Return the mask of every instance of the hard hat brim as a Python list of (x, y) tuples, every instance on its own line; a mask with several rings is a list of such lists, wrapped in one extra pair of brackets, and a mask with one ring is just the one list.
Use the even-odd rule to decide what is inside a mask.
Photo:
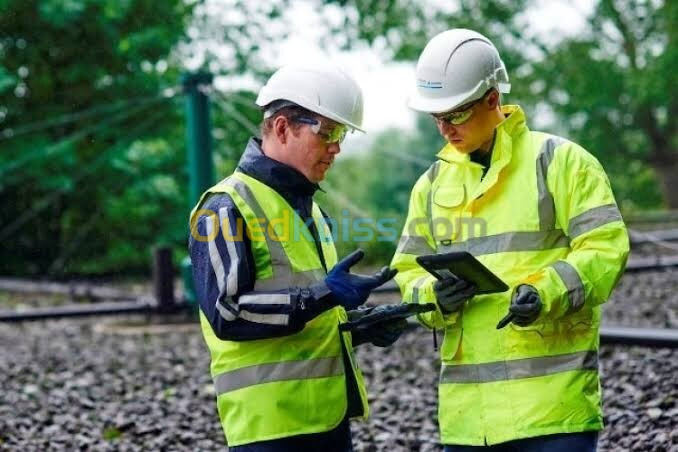
[(407, 103), (408, 107), (416, 111), (427, 113), (436, 114), (450, 111), (466, 103), (467, 96), (456, 96), (436, 99), (424, 98), (415, 95), (410, 98)]
[(510, 84), (506, 83), (501, 83), (488, 86), (480, 82), (476, 88), (469, 93), (465, 93), (455, 96), (436, 98), (424, 97), (418, 92), (409, 97), (407, 106), (416, 111), (427, 113), (435, 114), (447, 112), (465, 104), (480, 98), (491, 88), (495, 88), (499, 93), (506, 93), (510, 92)]

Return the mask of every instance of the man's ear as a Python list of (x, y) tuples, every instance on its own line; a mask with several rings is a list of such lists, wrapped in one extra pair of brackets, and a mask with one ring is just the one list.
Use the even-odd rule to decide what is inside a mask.
[(281, 144), (285, 144), (287, 140), (287, 134), (290, 130), (289, 123), (286, 117), (282, 116), (277, 116), (274, 120), (272, 130), (278, 140)]
[(496, 108), (500, 105), (500, 95), (498, 91), (494, 89), (487, 95), (486, 100), (487, 104), (490, 110), (492, 110)]

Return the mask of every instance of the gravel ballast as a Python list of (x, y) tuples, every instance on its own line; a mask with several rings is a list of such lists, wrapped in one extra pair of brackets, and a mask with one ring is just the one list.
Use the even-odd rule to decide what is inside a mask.
[[(144, 328), (119, 327), (111, 324), (143, 324), (145, 317), (128, 316), (123, 318), (58, 320), (19, 324), (0, 324), (0, 450), (25, 451), (95, 450), (100, 451), (199, 450), (225, 450), (223, 436), (216, 412), (214, 393), (208, 370), (209, 358), (197, 325)], [(419, 328), (404, 335), (394, 348), (383, 349), (363, 345), (358, 350), (358, 357), (368, 383), (372, 414), (367, 423), (353, 422), (354, 442), (357, 451), (440, 451), (436, 420), (438, 358), (433, 349), (431, 333)], [(678, 350), (617, 346), (601, 347), (600, 357), (606, 427), (599, 439), (599, 451), (678, 451)], [(625, 275), (605, 308), (604, 321), (608, 325), (678, 328), (678, 269)], [(373, 301), (398, 300), (397, 294), (379, 294)]]

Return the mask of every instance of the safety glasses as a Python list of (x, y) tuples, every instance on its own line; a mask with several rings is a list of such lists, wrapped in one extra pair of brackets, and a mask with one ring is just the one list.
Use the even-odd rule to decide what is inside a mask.
[(473, 107), (477, 104), (484, 100), (485, 96), (482, 97), (463, 106), (459, 109), (448, 113), (436, 114), (432, 114), (433, 118), (440, 123), (445, 122), (455, 126), (464, 124), (466, 122), (470, 119), (473, 113)]
[(336, 124), (329, 130), (321, 130), (323, 125), (321, 121), (317, 119), (304, 116), (297, 116), (292, 119), (299, 123), (308, 124), (312, 132), (320, 136), (326, 144), (340, 143), (344, 140), (348, 130), (348, 126), (341, 124)]

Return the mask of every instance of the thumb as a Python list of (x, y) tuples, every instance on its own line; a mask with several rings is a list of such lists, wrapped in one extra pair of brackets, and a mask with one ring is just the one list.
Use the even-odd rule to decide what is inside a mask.
[(357, 249), (337, 263), (335, 267), (343, 270), (347, 271), (364, 257), (364, 251), (360, 249)]
[(519, 304), (530, 303), (533, 294), (534, 294), (530, 287), (526, 285), (520, 285), (516, 290), (513, 296), (513, 304)]
[(398, 273), (398, 269), (392, 269), (387, 266), (385, 266), (375, 275), (380, 285), (390, 280)]

